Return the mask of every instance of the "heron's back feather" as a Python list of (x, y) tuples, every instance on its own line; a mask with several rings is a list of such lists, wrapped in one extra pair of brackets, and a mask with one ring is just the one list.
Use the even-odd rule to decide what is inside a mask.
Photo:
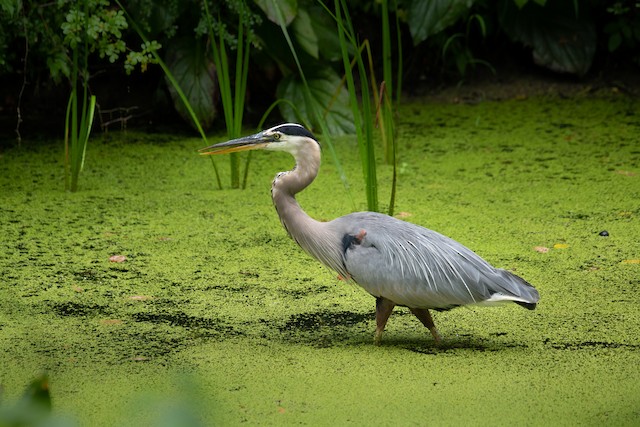
[(461, 244), (434, 231), (384, 215), (370, 212), (362, 212), (347, 215), (326, 224), (337, 233), (342, 233), (344, 269), (352, 279), (374, 296), (382, 296), (398, 304), (414, 308), (446, 309), (465, 304), (490, 304), (511, 301), (532, 309), (540, 298), (533, 286), (518, 276), (505, 270), (495, 268), (476, 254)]

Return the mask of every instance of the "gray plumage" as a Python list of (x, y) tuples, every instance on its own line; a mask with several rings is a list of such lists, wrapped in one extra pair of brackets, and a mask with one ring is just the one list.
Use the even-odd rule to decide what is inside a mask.
[(295, 157), (296, 165), (292, 171), (277, 173), (272, 185), (272, 197), (280, 219), (287, 232), (306, 252), (348, 280), (352, 280), (376, 298), (376, 342), (379, 343), (387, 320), (395, 304), (407, 306), (430, 330), (436, 341), (440, 339), (428, 309), (444, 310), (467, 304), (493, 304), (511, 301), (530, 309), (534, 309), (540, 297), (535, 288), (517, 275), (494, 267), (463, 245), (432, 230), (385, 215), (371, 212), (353, 213), (328, 222), (316, 221), (304, 212), (295, 199), (295, 194), (307, 187), (317, 177), (321, 156), (320, 146), (314, 136), (302, 126), (295, 124), (278, 125), (255, 135), (204, 148), (202, 154), (217, 154), (250, 149), (263, 149), (273, 151), (286, 151)]

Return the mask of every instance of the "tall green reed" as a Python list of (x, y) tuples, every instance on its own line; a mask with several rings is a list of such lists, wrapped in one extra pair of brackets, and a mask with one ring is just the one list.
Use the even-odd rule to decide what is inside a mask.
[[(396, 170), (396, 151), (394, 111), (391, 36), (389, 21), (389, 7), (388, 0), (382, 0), (382, 48), (383, 80), (378, 89), (373, 64), (373, 57), (368, 39), (360, 43), (357, 38), (345, 0), (334, 0), (335, 13), (334, 18), (337, 23), (346, 80), (354, 116), (356, 121), (356, 129), (369, 210), (378, 211), (378, 188), (373, 127), (377, 123), (384, 149), (386, 163), (392, 165), (393, 169), (388, 214), (393, 215), (395, 203), (397, 177)], [(396, 90), (397, 98), (394, 102), (398, 102), (401, 91), (402, 55), (399, 28), (396, 15), (396, 32), (398, 53), (397, 84)], [(358, 92), (355, 85), (355, 76), (354, 65), (357, 66), (357, 76), (360, 83), (360, 104), (358, 100)], [(368, 58), (369, 74), (367, 74), (365, 64), (365, 53)], [(354, 51), (354, 59), (350, 61), (349, 50)], [(372, 114), (372, 102), (376, 105), (376, 114)]]
[[(217, 71), (217, 77), (223, 108), (228, 140), (240, 137), (242, 130), (242, 124), (248, 75), (249, 56), (251, 40), (244, 23), (242, 13), (243, 7), (238, 7), (238, 26), (236, 38), (235, 73), (233, 80), (231, 77), (230, 60), (225, 39), (224, 29), (219, 16), (216, 24), (209, 11), (208, 2), (204, 0), (203, 2), (212, 50), (214, 63)], [(232, 188), (240, 188), (240, 168), (239, 153), (231, 153), (230, 158), (231, 180)], [(245, 186), (250, 157), (247, 157), (245, 168), (243, 187)], [(241, 6), (245, 6), (243, 1)]]
[[(397, 179), (396, 168), (396, 147), (394, 123), (393, 86), (391, 43), (391, 35), (389, 23), (389, 9), (387, 0), (382, 1), (383, 68), (383, 80), (379, 88), (376, 82), (371, 51), (368, 41), (358, 42), (345, 0), (334, 0), (335, 15), (332, 14), (337, 24), (346, 81), (354, 117), (366, 190), (368, 210), (378, 211), (378, 189), (373, 126), (378, 125), (385, 154), (385, 161), (393, 167), (390, 199), (388, 212), (391, 216), (394, 212)], [(396, 89), (398, 103), (401, 90), (401, 78), (398, 77)], [(398, 55), (401, 59), (401, 46), (399, 28), (396, 35), (398, 43)], [(402, 70), (402, 62), (399, 58), (397, 72), (400, 77)], [(367, 74), (365, 64), (365, 53), (368, 58), (369, 74)], [(360, 83), (360, 91), (355, 87), (356, 74)], [(350, 60), (350, 51), (354, 51), (354, 59)], [(375, 113), (372, 107), (372, 103), (376, 103)], [(361, 102), (358, 102), (358, 93), (360, 93)], [(323, 5), (328, 12), (332, 13), (324, 4)], [(353, 69), (357, 67), (357, 75)]]
[[(371, 211), (378, 211), (378, 195), (376, 169), (375, 150), (373, 136), (374, 119), (371, 106), (368, 80), (361, 49), (357, 42), (347, 6), (345, 0), (334, 0), (335, 16), (337, 24), (345, 75), (352, 108), (366, 189), (367, 208)], [(355, 78), (351, 64), (349, 49), (350, 45), (353, 48), (360, 81), (360, 93), (363, 102), (359, 103), (355, 83)]]
[[(392, 216), (394, 211), (397, 183), (397, 150), (395, 126), (395, 106), (399, 105), (402, 91), (402, 71), (403, 67), (402, 56), (402, 42), (398, 14), (395, 15), (397, 65), (395, 87), (392, 66), (391, 34), (389, 22), (389, 7), (388, 0), (382, 0), (381, 6), (383, 63), (383, 79), (378, 100), (379, 111), (378, 120), (381, 131), (381, 136), (383, 143), (386, 163), (392, 165), (392, 179), (391, 192), (388, 213)], [(394, 0), (394, 5), (397, 12), (397, 4)]]
[[(88, 24), (88, 1), (84, 0), (82, 5), (84, 9), (84, 19), (76, 19), (78, 26), (76, 33), (80, 35), (81, 40), (71, 39), (72, 56), (71, 77), (71, 91), (65, 115), (65, 190), (73, 192), (77, 192), (79, 176), (83, 168), (89, 136), (91, 131), (96, 103), (96, 96), (88, 94), (88, 57), (89, 53), (88, 38), (86, 28)], [(80, 91), (78, 85), (82, 86)]]

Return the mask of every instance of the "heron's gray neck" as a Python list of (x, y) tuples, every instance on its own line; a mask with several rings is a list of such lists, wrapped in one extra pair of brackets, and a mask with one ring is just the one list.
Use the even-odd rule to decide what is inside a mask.
[(303, 146), (294, 154), (296, 165), (293, 170), (286, 172), (281, 172), (277, 174), (272, 184), (272, 196), (275, 207), (283, 224), (291, 236), (300, 243), (298, 234), (298, 231), (302, 231), (307, 234), (318, 222), (309, 217), (301, 208), (295, 198), (295, 194), (299, 193), (309, 185), (316, 178), (320, 165), (321, 157), (319, 145), (310, 143)]
[(274, 204), (283, 225), (291, 237), (306, 251), (312, 255), (318, 257), (317, 250), (318, 243), (324, 240), (326, 223), (314, 220), (302, 209), (295, 198), (295, 195), (307, 187), (316, 178), (320, 165), (321, 155), (319, 145), (310, 143), (303, 146), (294, 154), (296, 165), (292, 171), (278, 173), (272, 184), (272, 196)]
[(295, 198), (295, 194), (307, 187), (316, 177), (319, 169), (321, 156), (318, 144), (307, 144), (294, 154), (296, 161), (296, 166), (292, 171), (279, 173), (274, 180), (272, 186), (272, 197), (277, 211), (283, 225), (291, 237), (308, 253), (330, 268), (346, 277), (347, 275), (343, 265), (342, 258), (341, 237), (337, 238), (328, 223), (314, 220), (302, 210)]

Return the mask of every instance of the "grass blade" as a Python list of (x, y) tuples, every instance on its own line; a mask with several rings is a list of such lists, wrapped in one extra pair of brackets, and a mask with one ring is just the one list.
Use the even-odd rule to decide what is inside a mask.
[[(345, 0), (334, 0), (335, 12), (335, 17), (337, 24), (343, 62), (356, 126), (356, 131), (366, 189), (367, 208), (371, 211), (378, 211), (378, 199), (375, 154), (373, 139), (373, 118), (371, 108), (369, 86), (365, 67), (363, 61), (361, 51), (358, 47)], [(361, 106), (361, 112), (359, 109), (354, 76), (350, 65), (347, 38), (355, 49), (355, 57), (360, 80)]]
[[(218, 80), (228, 139), (238, 138), (242, 132), (243, 117), (248, 76), (250, 44), (250, 38), (245, 28), (242, 12), (238, 11), (238, 22), (237, 47), (235, 61), (235, 73), (233, 82), (231, 78), (229, 58), (226, 47), (224, 29), (222, 25), (218, 25), (217, 32), (206, 1), (203, 1), (209, 36), (211, 42), (213, 58), (218, 74)], [(231, 186), (235, 188), (240, 188), (240, 165), (238, 153), (231, 153), (230, 158)], [(247, 170), (242, 180), (246, 180)], [(232, 90), (232, 83), (235, 84)], [(218, 21), (221, 21), (219, 16)]]

